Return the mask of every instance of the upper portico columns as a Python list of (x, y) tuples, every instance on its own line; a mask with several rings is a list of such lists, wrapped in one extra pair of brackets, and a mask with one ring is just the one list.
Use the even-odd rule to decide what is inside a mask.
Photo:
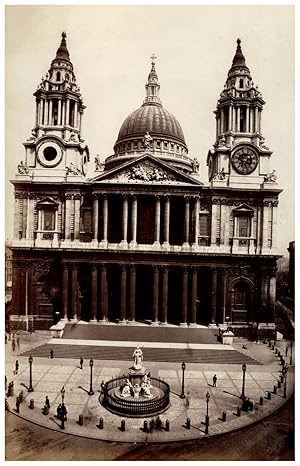
[(164, 238), (163, 247), (169, 248), (169, 236), (170, 216), (170, 200), (169, 196), (165, 196), (164, 213)]
[(127, 247), (128, 243), (127, 241), (128, 221), (128, 196), (127, 194), (123, 194), (123, 204), (122, 223), (122, 232), (123, 232), (121, 244), (123, 247)]

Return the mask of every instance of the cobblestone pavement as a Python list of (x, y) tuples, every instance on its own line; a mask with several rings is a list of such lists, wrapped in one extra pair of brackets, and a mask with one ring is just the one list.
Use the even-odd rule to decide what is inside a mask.
[[(18, 354), (30, 348), (32, 344), (28, 334), (21, 334), (20, 347), (13, 353), (10, 340), (6, 346), (6, 374), (8, 382), (14, 380), (14, 396), (8, 398), (11, 411), (15, 408), (16, 395), (23, 391), (25, 399), (20, 408), (20, 415), (34, 423), (56, 430), (60, 430), (59, 423), (55, 417), (57, 405), (61, 402), (61, 387), (65, 389), (64, 401), (68, 411), (68, 419), (65, 425), (65, 433), (106, 440), (128, 442), (163, 442), (197, 438), (205, 436), (205, 416), (207, 412), (206, 393), (210, 393), (209, 410), (210, 425), (209, 435), (227, 432), (258, 421), (275, 410), (285, 402), (282, 385), (271, 396), (271, 400), (267, 400), (267, 391), (273, 391), (278, 383), (281, 367), (274, 351), (266, 345), (236, 340), (233, 346), (240, 351), (261, 362), (261, 366), (248, 364), (245, 379), (245, 394), (254, 404), (254, 410), (248, 413), (242, 412), (241, 417), (237, 416), (237, 407), (241, 405), (241, 394), (243, 373), (240, 365), (232, 364), (216, 364), (212, 369), (211, 364), (187, 364), (185, 375), (185, 399), (181, 399), (182, 377), (181, 363), (148, 363), (144, 360), (145, 367), (150, 371), (152, 376), (162, 378), (170, 384), (171, 394), (171, 403), (167, 411), (160, 416), (164, 426), (168, 419), (171, 431), (154, 431), (150, 434), (143, 432), (142, 428), (145, 418), (126, 418), (126, 432), (120, 432), (121, 417), (107, 411), (99, 402), (101, 382), (116, 376), (126, 374), (131, 362), (105, 361), (95, 360), (93, 370), (93, 385), (94, 395), (88, 395), (90, 380), (90, 369), (86, 359), (82, 371), (78, 360), (68, 359), (61, 359), (34, 358), (32, 366), (32, 380), (34, 391), (28, 394), (27, 389), (29, 383), (29, 359)], [(294, 384), (294, 372), (292, 366), (288, 370), (287, 396), (292, 395)], [(42, 413), (46, 394), (49, 398), (51, 406), (49, 416)], [(286, 342), (276, 342), (283, 356), (285, 354)], [(43, 344), (49, 335), (38, 335), (39, 344)], [(13, 374), (16, 358), (19, 362), (19, 374)], [(212, 378), (215, 373), (218, 378), (217, 387), (212, 387)], [(104, 419), (104, 429), (100, 430), (98, 426), (100, 417)], [(191, 421), (191, 429), (186, 429), (185, 424), (188, 417)], [(79, 414), (83, 414), (83, 427), (78, 424)], [(34, 409), (29, 408), (30, 399), (34, 399)], [(223, 410), (227, 415), (226, 422), (222, 421)], [(38, 344), (35, 334), (31, 340)], [(263, 396), (263, 406), (258, 402)]]

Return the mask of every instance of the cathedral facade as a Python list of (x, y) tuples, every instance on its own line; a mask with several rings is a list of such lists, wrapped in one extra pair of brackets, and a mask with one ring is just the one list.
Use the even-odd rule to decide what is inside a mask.
[[(119, 325), (133, 325), (140, 322), (155, 326), (173, 325), (183, 327), (230, 325), (237, 335), (247, 335), (256, 328), (260, 338), (274, 333), (274, 310), (276, 294), (276, 263), (278, 256), (276, 236), (279, 189), (272, 166), (272, 152), (264, 143), (262, 131), (262, 112), (265, 102), (253, 81), (238, 39), (236, 51), (215, 111), (216, 126), (215, 141), (207, 156), (208, 182), (200, 181), (198, 161), (188, 155), (188, 149), (180, 123), (162, 105), (159, 94), (160, 88), (153, 55), (143, 104), (124, 120), (114, 146), (114, 153), (103, 161), (91, 156), (81, 130), (85, 109), (63, 32), (59, 47), (47, 73), (34, 94), (36, 101), (35, 126), (25, 144), (25, 159), (19, 163), (14, 185), (14, 237), (12, 245), (13, 257), (13, 293), (10, 323), (13, 328), (34, 329), (47, 329), (54, 323), (83, 321), (100, 324), (115, 322)], [(95, 165), (94, 177), (87, 177), (88, 162)]]

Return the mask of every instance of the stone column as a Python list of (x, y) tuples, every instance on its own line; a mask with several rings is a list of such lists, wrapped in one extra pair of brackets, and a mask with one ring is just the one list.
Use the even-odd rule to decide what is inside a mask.
[(34, 215), (34, 195), (33, 193), (29, 193), (28, 200), (27, 223), (26, 232), (26, 239), (32, 240), (33, 238)]
[(169, 270), (167, 266), (163, 266), (162, 273), (163, 273), (162, 278), (162, 311), (161, 324), (167, 324), (168, 310), (168, 274)]
[(42, 125), (44, 124), (44, 114), (43, 116), (44, 110), (44, 99), (42, 99), (40, 100), (39, 115), (39, 124)]
[(127, 244), (127, 240), (128, 222), (128, 198), (126, 194), (124, 195), (123, 196), (123, 209), (122, 222), (123, 238), (121, 242), (121, 245), (122, 243), (125, 247)]
[(101, 269), (101, 301), (100, 316), (100, 320), (103, 322), (107, 320), (108, 310), (108, 300), (107, 279), (107, 266), (104, 264), (102, 264)]
[(98, 216), (99, 206), (98, 195), (97, 193), (93, 193), (93, 240), (92, 240), (97, 246), (98, 242), (98, 221), (99, 217)]
[(276, 267), (275, 267), (271, 269), (271, 272), (269, 276), (269, 307), (268, 312), (269, 318), (268, 322), (274, 323), (276, 296)]
[(35, 126), (37, 126), (39, 122), (39, 110), (40, 104), (39, 106), (39, 101), (36, 101), (36, 115), (35, 122)]
[(252, 133), (253, 131), (253, 109), (251, 106), (249, 109), (249, 132)]
[(188, 248), (189, 246), (189, 232), (190, 214), (190, 199), (189, 197), (185, 197), (185, 208), (184, 227), (184, 240), (183, 247)]
[(211, 269), (211, 301), (210, 324), (211, 326), (215, 326), (216, 322), (216, 313), (217, 293), (217, 269), (213, 267)]
[(70, 194), (66, 194), (65, 197), (65, 240), (66, 240), (70, 241), (71, 237), (71, 220), (72, 200), (72, 195)]
[(254, 132), (258, 132), (258, 108), (256, 105), (255, 110), (254, 126)]
[(199, 217), (200, 205), (200, 201), (199, 197), (196, 197), (195, 200), (194, 213), (195, 211), (195, 223), (194, 238), (193, 247), (197, 247), (198, 246), (199, 228)]
[(276, 249), (277, 247), (277, 225), (278, 205), (278, 201), (273, 201), (272, 204), (272, 238), (271, 245), (273, 249)]
[(182, 276), (182, 296), (181, 311), (180, 326), (187, 327), (187, 308), (188, 288), (188, 268), (183, 266), (182, 271), (183, 275)]
[(78, 193), (74, 195), (75, 204), (74, 217), (74, 239), (75, 241), (79, 241), (80, 235), (80, 215), (81, 199), (81, 195)]
[(232, 131), (235, 132), (236, 132), (236, 109), (237, 108), (233, 107), (232, 118)]
[(91, 277), (91, 316), (90, 320), (93, 321), (97, 321), (97, 287), (98, 277), (97, 268), (96, 264), (92, 264)]
[(74, 109), (73, 127), (77, 129), (77, 120), (78, 108), (78, 104), (79, 103), (75, 102)]
[(77, 320), (78, 318), (78, 267), (75, 263), (72, 266), (72, 320)]
[(232, 131), (232, 104), (230, 104), (229, 107), (228, 122), (228, 131)]
[(263, 222), (262, 241), (262, 249), (264, 250), (269, 249), (268, 238), (269, 240), (269, 221), (268, 223), (270, 212), (270, 201), (264, 201), (263, 204)]
[(153, 283), (152, 304), (152, 324), (157, 325), (158, 323), (158, 315), (159, 295), (159, 269), (157, 265), (153, 265), (152, 269), (153, 271)]
[(61, 126), (62, 122), (61, 124), (61, 115), (62, 105), (62, 101), (60, 98), (58, 101), (58, 112), (57, 125), (60, 126)]
[(138, 197), (134, 196), (132, 198), (132, 207), (131, 220), (132, 238), (131, 243), (133, 246), (137, 244), (137, 198)]
[(192, 294), (191, 313), (191, 318), (190, 325), (191, 327), (196, 325), (197, 321), (197, 287), (198, 275), (198, 271), (196, 267), (192, 267)]
[(26, 294), (27, 296), (27, 300), (26, 307), (27, 307), (26, 311), (26, 315), (32, 315), (32, 267), (30, 266), (29, 265), (26, 269), (26, 278), (27, 290)]
[(67, 99), (66, 102), (66, 125), (69, 126), (70, 109), (70, 99)]
[(236, 132), (240, 132), (240, 108), (241, 107), (237, 106), (236, 124)]
[(127, 278), (127, 274), (126, 265), (122, 264), (121, 267), (120, 288), (120, 310), (119, 317), (120, 323), (125, 323), (126, 311), (126, 296)]
[(154, 244), (158, 246), (160, 245), (160, 225), (161, 207), (160, 196), (156, 196), (155, 213), (155, 223), (154, 240)]
[(66, 107), (66, 102), (64, 99), (62, 102), (62, 119), (61, 123), (63, 127), (65, 124)]
[(109, 195), (105, 194), (103, 196), (103, 236), (102, 243), (107, 244), (108, 240), (108, 196)]
[(48, 124), (50, 125), (54, 124), (52, 122), (53, 113), (52, 111), (53, 105), (53, 103), (52, 98), (49, 103), (49, 113)]
[(128, 323), (133, 322), (135, 322), (135, 316), (136, 296), (136, 266), (134, 265), (130, 265), (130, 295), (129, 310)]
[(45, 100), (44, 109), (44, 116), (43, 121), (44, 119), (44, 125), (45, 127), (48, 123), (48, 102), (49, 101)]
[(217, 212), (219, 200), (215, 199), (213, 199), (212, 201), (212, 205), (211, 224), (211, 245), (215, 245), (216, 243), (216, 228), (217, 222), (216, 224), (217, 218)]
[(63, 316), (63, 320), (68, 320), (68, 266), (67, 264), (63, 264), (63, 276), (62, 295), (62, 304)]
[(224, 133), (224, 110), (222, 107), (221, 112), (221, 133)]
[(226, 286), (226, 269), (223, 268), (222, 270), (221, 281), (221, 307), (222, 323), (225, 323), (226, 311), (226, 297), (227, 293)]
[(246, 121), (245, 128), (246, 132), (247, 132), (251, 131), (249, 129), (249, 107), (247, 104), (246, 111)]
[(169, 246), (169, 231), (170, 213), (170, 200), (169, 196), (165, 196), (164, 215), (164, 241), (163, 245), (168, 246)]

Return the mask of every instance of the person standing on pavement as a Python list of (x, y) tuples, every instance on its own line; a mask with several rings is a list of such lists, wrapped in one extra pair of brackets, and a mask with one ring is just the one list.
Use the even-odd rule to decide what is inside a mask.
[(13, 353), (15, 351), (16, 347), (15, 341), (16, 340), (12, 339), (12, 347)]
[(20, 405), (21, 403), (19, 397), (17, 397), (16, 400), (16, 412), (19, 413), (20, 411)]
[(18, 360), (16, 360), (15, 365), (15, 375), (17, 375), (18, 374), (19, 364)]
[(50, 402), (48, 396), (46, 396), (45, 401), (45, 407), (46, 405), (49, 410), (50, 410)]
[(9, 412), (10, 410), (9, 404), (7, 398), (5, 398), (5, 412)]
[(84, 358), (80, 357), (80, 368), (82, 371), (83, 367), (83, 359)]
[(51, 349), (50, 352), (50, 359), (53, 359), (54, 353), (53, 354), (53, 349)]
[(217, 387), (217, 378), (216, 373), (213, 377), (213, 387)]
[(17, 334), (16, 341), (18, 349), (20, 348), (20, 338), (19, 334)]

